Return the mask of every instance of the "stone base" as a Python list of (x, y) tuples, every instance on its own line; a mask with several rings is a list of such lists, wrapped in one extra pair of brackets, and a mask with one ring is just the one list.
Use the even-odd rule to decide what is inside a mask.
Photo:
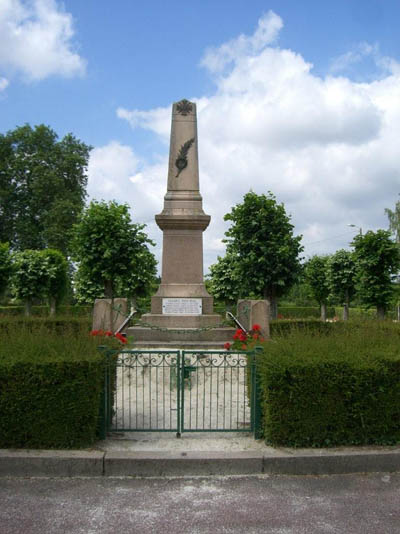
[(161, 330), (142, 327), (140, 326), (135, 326), (127, 329), (126, 334), (133, 337), (134, 348), (156, 348), (169, 347), (182, 348), (205, 349), (216, 349), (223, 350), (226, 342), (231, 342), (234, 334), (236, 330), (234, 328), (224, 327), (200, 331), (195, 328), (169, 328)]
[(141, 320), (140, 318), (141, 323), (146, 323), (153, 326), (164, 328), (174, 328), (178, 329), (183, 328), (195, 328), (216, 327), (224, 321), (221, 316), (217, 314), (189, 315), (178, 315), (158, 314), (150, 313), (142, 315)]

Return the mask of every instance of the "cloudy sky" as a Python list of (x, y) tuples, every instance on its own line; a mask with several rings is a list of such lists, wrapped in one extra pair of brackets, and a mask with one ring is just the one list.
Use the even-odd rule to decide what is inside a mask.
[(0, 133), (25, 123), (50, 125), (61, 137), (69, 132), (93, 147), (89, 167), (89, 198), (128, 202), (134, 221), (146, 223), (149, 235), (158, 243), (155, 252), (160, 257), (161, 234), (154, 222), (154, 214), (161, 212), (166, 186), (171, 110), (172, 102), (185, 98), (197, 102), (199, 138), (200, 180), (205, 212), (212, 216), (210, 227), (204, 234), (205, 268), (225, 252), (221, 241), (227, 227), (222, 218), (251, 189), (258, 193), (272, 192), (291, 215), (296, 235), (302, 233), (306, 256), (328, 253), (347, 246), (356, 232), (388, 227), (384, 208), (394, 208), (400, 192), (400, 4), (397, 0), (270, 0), (204, 0), (200, 1), (154, 0), (150, 2), (91, 0), (0, 0)]

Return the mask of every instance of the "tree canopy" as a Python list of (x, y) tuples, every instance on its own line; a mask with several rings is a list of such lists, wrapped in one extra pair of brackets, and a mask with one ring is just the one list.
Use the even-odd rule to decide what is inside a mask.
[(330, 294), (330, 290), (327, 277), (329, 256), (323, 256), (315, 255), (305, 263), (304, 269), (305, 277), (311, 289), (312, 294), (319, 304), (321, 308), (321, 319), (326, 321), (326, 305)]
[(355, 260), (357, 264), (357, 290), (363, 302), (369, 306), (377, 306), (378, 318), (383, 318), (387, 307), (393, 295), (394, 287), (392, 281), (392, 277), (397, 273), (400, 268), (400, 253), (398, 245), (392, 240), (390, 231), (378, 230), (376, 232), (370, 231), (363, 235), (357, 235), (353, 240), (352, 244), (354, 248)]
[(156, 260), (147, 245), (154, 245), (143, 230), (145, 226), (132, 222), (127, 204), (120, 205), (114, 201), (108, 203), (92, 201), (81, 217), (78, 223), (74, 226), (72, 243), (73, 259), (78, 262), (78, 269), (76, 279), (76, 288), (79, 300), (89, 302), (100, 297), (112, 298), (117, 295), (135, 297), (145, 295), (151, 288), (156, 276)]
[(87, 181), (87, 169), (90, 147), (75, 138), (72, 134), (67, 134), (60, 142), (57, 135), (50, 127), (43, 125), (32, 127), (27, 124), (5, 134), (0, 134), (0, 241), (9, 242), (12, 250), (55, 248), (67, 255), (71, 227), (84, 207)]
[(356, 264), (352, 252), (342, 249), (339, 250), (329, 258), (327, 275), (329, 288), (332, 296), (344, 306), (343, 315), (344, 320), (348, 320), (350, 302), (356, 291)]
[(243, 202), (232, 208), (231, 212), (225, 215), (224, 219), (232, 223), (226, 233), (227, 253), (229, 260), (219, 259), (220, 266), (211, 268), (212, 283), (215, 287), (219, 278), (219, 284), (225, 276), (225, 269), (228, 265), (233, 273), (233, 280), (237, 282), (238, 296), (258, 295), (270, 300), (272, 317), (276, 317), (276, 299), (287, 292), (295, 281), (301, 269), (299, 255), (303, 249), (301, 245), (301, 236), (293, 236), (293, 227), (283, 205), (277, 203), (276, 199), (272, 193), (258, 195), (252, 191), (244, 196)]
[(390, 232), (394, 235), (396, 241), (400, 246), (400, 199), (396, 204), (394, 210), (385, 209), (385, 213), (387, 214), (389, 221), (389, 228)]

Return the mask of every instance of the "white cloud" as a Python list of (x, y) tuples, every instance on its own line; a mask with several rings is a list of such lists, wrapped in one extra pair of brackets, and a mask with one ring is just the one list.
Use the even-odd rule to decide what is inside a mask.
[(6, 78), (2, 77), (0, 77), (0, 92), (4, 90), (8, 87), (9, 83), (9, 82)]
[(201, 64), (213, 73), (221, 72), (227, 65), (241, 57), (247, 55), (255, 55), (265, 47), (275, 41), (283, 25), (282, 19), (272, 11), (270, 11), (259, 19), (257, 29), (253, 35), (247, 36), (242, 34), (238, 37), (224, 44), (217, 48), (209, 48), (206, 52), (202, 60)]
[[(300, 54), (269, 45), (277, 38), (278, 16), (270, 13), (260, 21), (253, 36), (239, 38), (214, 50), (215, 58), (220, 53), (222, 66), (228, 48), (233, 50), (229, 57), (230, 67), (222, 74), (210, 60), (210, 51), (206, 53), (203, 64), (212, 65), (216, 87), (215, 94), (197, 99), (201, 190), (205, 212), (212, 216), (211, 224), (204, 235), (205, 266), (215, 261), (217, 254), (221, 255), (221, 239), (227, 226), (222, 217), (251, 189), (258, 193), (272, 191), (292, 216), (296, 234), (303, 234), (307, 254), (332, 252), (347, 245), (358, 230), (347, 227), (350, 222), (365, 230), (388, 227), (384, 207), (394, 207), (400, 188), (400, 161), (398, 157), (398, 140), (400, 136), (400, 71), (394, 58), (385, 58), (391, 70), (367, 83), (357, 83), (344, 76), (315, 76), (311, 66)], [(125, 189), (128, 201), (149, 221), (162, 209), (162, 198), (166, 190), (167, 149), (156, 166), (142, 160), (140, 171)], [(146, 111), (118, 109), (118, 116), (129, 121), (132, 126), (151, 130), (161, 140), (169, 139), (171, 107)], [(274, 21), (275, 33), (271, 31), (263, 38), (260, 27), (268, 27), (268, 21)], [(153, 236), (161, 243), (161, 232), (152, 226)]]
[(85, 71), (86, 63), (74, 49), (72, 40), (74, 33), (72, 16), (64, 10), (62, 5), (53, 0), (0, 0), (0, 66), (13, 72), (19, 72), (28, 80), (40, 80), (51, 75), (59, 75), (67, 77), (82, 75)]

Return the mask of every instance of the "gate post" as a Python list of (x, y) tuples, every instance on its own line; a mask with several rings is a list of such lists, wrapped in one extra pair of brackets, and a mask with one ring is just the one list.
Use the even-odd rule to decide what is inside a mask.
[(262, 347), (255, 347), (255, 348), (251, 355), (252, 360), (251, 363), (251, 414), (252, 427), (254, 434), (254, 439), (260, 439), (263, 437), (262, 420), (261, 397), (261, 389), (258, 376), (257, 367), (257, 355), (262, 353), (263, 351)]

